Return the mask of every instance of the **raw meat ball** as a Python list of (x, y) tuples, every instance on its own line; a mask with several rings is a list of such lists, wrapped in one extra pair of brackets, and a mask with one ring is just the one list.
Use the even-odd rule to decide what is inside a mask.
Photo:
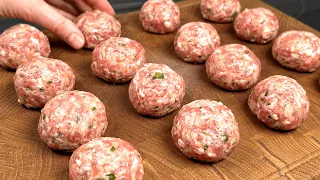
[(124, 83), (130, 81), (140, 67), (141, 68), (146, 62), (146, 57), (144, 48), (137, 42), (133, 40), (127, 38), (117, 37), (111, 37), (111, 38), (101, 43), (97, 46), (93, 52), (93, 58), (91, 68), (94, 74), (100, 78), (104, 79), (106, 81), (116, 83)]
[(232, 111), (221, 103), (211, 100), (197, 100), (185, 105), (184, 105), (175, 117), (173, 123), (172, 131), (171, 131), (173, 140), (175, 144), (186, 157), (208, 162), (216, 162), (225, 158), (234, 148), (239, 141), (239, 132), (238, 125), (232, 112)]
[(297, 31), (293, 30), (291, 31), (287, 31), (283, 33), (278, 37), (275, 40), (272, 48), (272, 52), (273, 56), (282, 66), (302, 72), (311, 72), (315, 71), (320, 64), (320, 40), (317, 36), (312, 33), (304, 31)]
[(283, 130), (291, 130), (296, 128), (300, 126), (307, 117), (309, 110), (310, 104), (306, 92), (300, 84), (295, 80), (288, 77), (279, 75), (275, 75), (263, 80), (255, 86), (251, 93), (249, 97), (248, 104), (253, 114), (257, 115), (258, 119), (262, 122), (267, 126), (271, 128)]
[(220, 47), (215, 50), (213, 54), (209, 57), (206, 63), (206, 71), (208, 76), (210, 80), (218, 86), (224, 89), (231, 90), (244, 90), (249, 88), (254, 85), (257, 81), (260, 75), (261, 69), (261, 65), (260, 61), (254, 54), (250, 49), (245, 46), (238, 44), (229, 44)]
[(246, 9), (241, 13), (237, 16), (234, 22), (234, 27), (236, 34), (239, 38), (244, 40), (261, 44), (267, 43), (276, 37), (279, 27), (279, 23), (277, 17), (270, 10), (263, 8), (255, 8), (253, 9)]
[(121, 24), (112, 16), (105, 12), (97, 10), (92, 11), (94, 12), (88, 11), (82, 14), (76, 18), (75, 23), (79, 28), (82, 32), (85, 38), (85, 43), (84, 47), (89, 49), (93, 49), (100, 43), (110, 38), (111, 37), (117, 37), (121, 35)]
[(26, 24), (20, 24), (13, 26), (5, 31), (0, 35), (0, 64), (3, 68), (8, 69), (17, 69), (19, 65), (20, 65), (28, 61), (35, 56), (39, 56), (48, 57), (50, 53), (50, 45), (48, 39), (45, 34), (40, 31), (36, 28), (30, 25)]
[(34, 57), (34, 58), (18, 67), (14, 77), (14, 81), (15, 89), (19, 97), (18, 102), (24, 105), (29, 108), (41, 108), (51, 99), (58, 94), (65, 91), (73, 90), (75, 82), (75, 75), (71, 67), (63, 61), (55, 59), (40, 57)]
[(201, 4), (200, 5), (201, 11), (203, 18), (211, 21), (221, 23), (228, 22), (232, 22), (240, 12), (241, 10), (241, 6), (239, 0), (201, 0)]
[(166, 65), (162, 64), (147, 63), (137, 72), (135, 76), (132, 80), (129, 87), (129, 97), (131, 102), (134, 107), (140, 114), (145, 115), (156, 117), (160, 117), (169, 114), (180, 106), (183, 100), (185, 93), (185, 84), (183, 78), (178, 74)]
[(119, 138), (104, 137), (102, 138), (97, 138), (79, 147), (72, 155), (69, 162), (69, 170), (70, 180), (90, 179), (95, 180), (114, 180), (118, 179), (135, 180), (142, 180), (143, 178), (144, 171), (141, 157), (139, 153), (130, 143), (123, 140)]
[(199, 22), (192, 22), (184, 25), (179, 29), (177, 33), (174, 41), (174, 45), (175, 51), (180, 58), (187, 62), (194, 63), (202, 63), (206, 61), (208, 57), (212, 54), (214, 50), (220, 46), (220, 38), (215, 28), (211, 25), (207, 23)]
[(108, 125), (105, 106), (98, 98), (89, 92), (77, 91), (68, 91), (63, 93), (59, 94), (48, 102), (41, 111), (41, 114), (38, 127), (38, 132), (41, 138), (47, 145), (49, 147), (54, 150), (73, 151), (80, 146), (95, 138), (101, 137), (105, 131)]
[(178, 29), (180, 25), (180, 10), (178, 6), (171, 0), (148, 0), (143, 6), (140, 11), (139, 18), (143, 26), (144, 30), (154, 33), (163, 34), (170, 33)]

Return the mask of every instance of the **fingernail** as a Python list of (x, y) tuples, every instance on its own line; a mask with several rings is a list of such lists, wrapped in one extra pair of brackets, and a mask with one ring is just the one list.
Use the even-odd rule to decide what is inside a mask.
[(76, 49), (78, 49), (82, 48), (84, 44), (84, 40), (83, 37), (82, 37), (75, 33), (73, 33), (69, 36), (68, 41), (69, 45)]

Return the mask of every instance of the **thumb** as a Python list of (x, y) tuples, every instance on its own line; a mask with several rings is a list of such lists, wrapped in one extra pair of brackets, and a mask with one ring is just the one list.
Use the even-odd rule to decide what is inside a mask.
[(26, 8), (27, 8), (25, 17), (19, 17), (26, 20), (37, 24), (50, 31), (57, 36), (63, 40), (67, 43), (72, 47), (76, 49), (78, 49), (82, 48), (85, 42), (84, 37), (82, 33), (76, 25), (70, 20), (66, 18), (56, 10), (45, 2), (45, 1), (40, 0), (38, 1), (32, 1), (30, 2), (35, 2), (37, 4), (31, 5), (34, 4), (29, 2)]

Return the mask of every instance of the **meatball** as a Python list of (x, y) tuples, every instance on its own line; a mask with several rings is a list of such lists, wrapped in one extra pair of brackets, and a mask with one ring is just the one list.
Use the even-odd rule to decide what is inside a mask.
[(93, 74), (106, 81), (116, 83), (124, 83), (130, 81), (140, 67), (141, 68), (146, 62), (146, 57), (144, 48), (137, 42), (133, 40), (127, 38), (117, 37), (111, 37), (111, 38), (101, 43), (97, 46), (93, 52), (93, 57), (91, 67)]
[(260, 61), (254, 54), (250, 49), (245, 46), (238, 44), (230, 44), (219, 47), (215, 50), (213, 54), (209, 57), (206, 63), (206, 71), (209, 78), (213, 83), (222, 88), (228, 90), (244, 90), (249, 88), (254, 85), (257, 81), (260, 75), (261, 69), (261, 65)]
[(275, 75), (263, 80), (254, 87), (250, 95), (248, 100), (248, 104), (251, 110), (258, 118), (262, 122), (267, 126), (274, 129), (287, 130), (291, 130), (296, 128), (300, 126), (307, 117), (309, 110), (310, 104), (306, 92), (300, 84), (295, 80), (288, 77), (279, 75)]
[(82, 32), (85, 38), (85, 43), (84, 47), (89, 49), (93, 49), (100, 43), (110, 38), (111, 37), (117, 37), (121, 35), (121, 24), (112, 16), (105, 12), (97, 10), (92, 11), (94, 12), (88, 11), (82, 14), (76, 18), (75, 23), (79, 28)]
[(197, 100), (183, 106), (173, 120), (172, 137), (175, 144), (186, 157), (208, 162), (216, 162), (225, 158), (234, 148), (239, 141), (239, 132), (238, 125), (232, 112), (232, 111), (221, 103), (211, 100)]
[(18, 101), (19, 103), (24, 105), (29, 108), (41, 108), (51, 99), (58, 94), (62, 92), (71, 90), (74, 88), (75, 80), (75, 75), (71, 67), (63, 61), (55, 59), (47, 58), (42, 57), (38, 56), (27, 62), (18, 67), (14, 77), (14, 83), (16, 92), (19, 98)]
[(315, 71), (320, 64), (320, 40), (317, 36), (312, 33), (304, 31), (297, 31), (293, 30), (291, 31), (287, 31), (283, 33), (275, 39), (272, 49), (272, 55), (282, 66), (302, 72), (311, 72)]
[(140, 114), (145, 115), (156, 117), (160, 117), (169, 114), (180, 106), (183, 100), (185, 93), (185, 84), (183, 78), (169, 67), (163, 64), (158, 64), (148, 63), (143, 66), (136, 74), (132, 80), (129, 87), (129, 97), (131, 102), (134, 107)]
[(175, 51), (179, 57), (183, 60), (187, 62), (194, 63), (202, 63), (206, 61), (208, 57), (212, 54), (215, 49), (220, 46), (220, 38), (215, 28), (211, 25), (207, 23), (199, 22), (191, 22), (182, 26), (178, 31), (175, 37), (174, 41), (174, 45)]
[(45, 142), (47, 146), (54, 150), (73, 151), (80, 146), (95, 138), (101, 137), (105, 131), (108, 125), (105, 106), (98, 98), (89, 92), (77, 91), (66, 91), (56, 96), (49, 101), (48, 102), (41, 111), (41, 114), (38, 126), (38, 132), (41, 139)]
[(171, 0), (148, 0), (143, 6), (140, 11), (139, 18), (143, 26), (144, 30), (150, 32), (159, 34), (163, 34), (170, 33), (178, 29), (180, 25), (180, 10), (178, 6)]
[(36, 28), (30, 25), (26, 24), (20, 24), (13, 26), (5, 31), (0, 35), (0, 64), (3, 68), (8, 69), (17, 69), (19, 65), (20, 65), (28, 61), (35, 56), (39, 56), (48, 57), (50, 53), (50, 45), (48, 39), (45, 34), (40, 31)]
[(135, 180), (142, 180), (144, 172), (141, 155), (139, 153), (130, 143), (119, 138), (103, 137), (101, 138), (97, 138), (79, 147), (72, 155), (69, 162), (69, 170), (70, 180), (90, 179), (95, 180), (109, 179), (110, 180), (120, 179)]
[(214, 22), (223, 23), (228, 22), (232, 22), (240, 12), (241, 10), (241, 6), (239, 0), (201, 0), (201, 4), (200, 5), (201, 11), (203, 18)]
[(262, 44), (267, 43), (276, 37), (279, 27), (279, 23), (277, 17), (270, 10), (263, 8), (255, 8), (253, 9), (246, 9), (241, 13), (237, 16), (234, 22), (234, 28), (237, 36), (241, 39), (252, 42)]

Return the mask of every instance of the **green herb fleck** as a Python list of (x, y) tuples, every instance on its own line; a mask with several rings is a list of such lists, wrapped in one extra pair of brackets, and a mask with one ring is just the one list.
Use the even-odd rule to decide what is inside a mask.
[(97, 178), (94, 180), (106, 180), (103, 178)]
[(115, 180), (116, 178), (116, 176), (112, 173), (105, 175), (109, 177), (109, 180)]
[(40, 90), (40, 92), (44, 92), (44, 88), (42, 87), (38, 90)]
[(112, 152), (116, 150), (116, 149), (113, 145), (110, 150)]
[(206, 9), (207, 12), (211, 12), (211, 9), (209, 8)]
[(265, 93), (265, 96), (268, 96), (269, 92), (269, 91), (268, 89)]
[(231, 144), (234, 145), (235, 145), (237, 141), (235, 141)]
[(206, 143), (204, 146), (204, 150), (207, 150), (208, 149), (208, 145)]
[(88, 127), (90, 129), (94, 128), (93, 127), (93, 124), (89, 124)]
[(52, 143), (55, 144), (58, 142), (58, 141), (55, 136), (54, 138), (53, 136)]
[(47, 81), (47, 84), (51, 84), (53, 82), (51, 81)]
[(80, 117), (78, 116), (76, 116), (76, 122), (77, 124), (80, 120)]
[(223, 137), (225, 142), (228, 142), (228, 135), (224, 134), (221, 136)]
[(43, 114), (43, 119), (45, 119), (47, 117), (46, 114)]
[(24, 103), (28, 102), (27, 101), (27, 97), (25, 96), (27, 95), (23, 96)]
[(29, 86), (28, 88), (27, 86), (26, 90), (30, 90)]
[(90, 109), (93, 111), (97, 110), (96, 109), (96, 107), (94, 106)]
[(154, 76), (153, 75), (153, 79), (164, 79), (164, 74), (160, 72), (156, 72)]
[(249, 34), (250, 40), (254, 40), (254, 37), (252, 33), (250, 31)]
[(232, 12), (234, 13), (230, 16), (233, 18), (237, 18), (236, 17), (238, 14), (238, 12)]
[(118, 43), (119, 46), (127, 46), (123, 43)]
[(199, 109), (202, 109), (204, 107), (200, 106)]
[(198, 56), (199, 61), (202, 57), (201, 54), (200, 56)]

